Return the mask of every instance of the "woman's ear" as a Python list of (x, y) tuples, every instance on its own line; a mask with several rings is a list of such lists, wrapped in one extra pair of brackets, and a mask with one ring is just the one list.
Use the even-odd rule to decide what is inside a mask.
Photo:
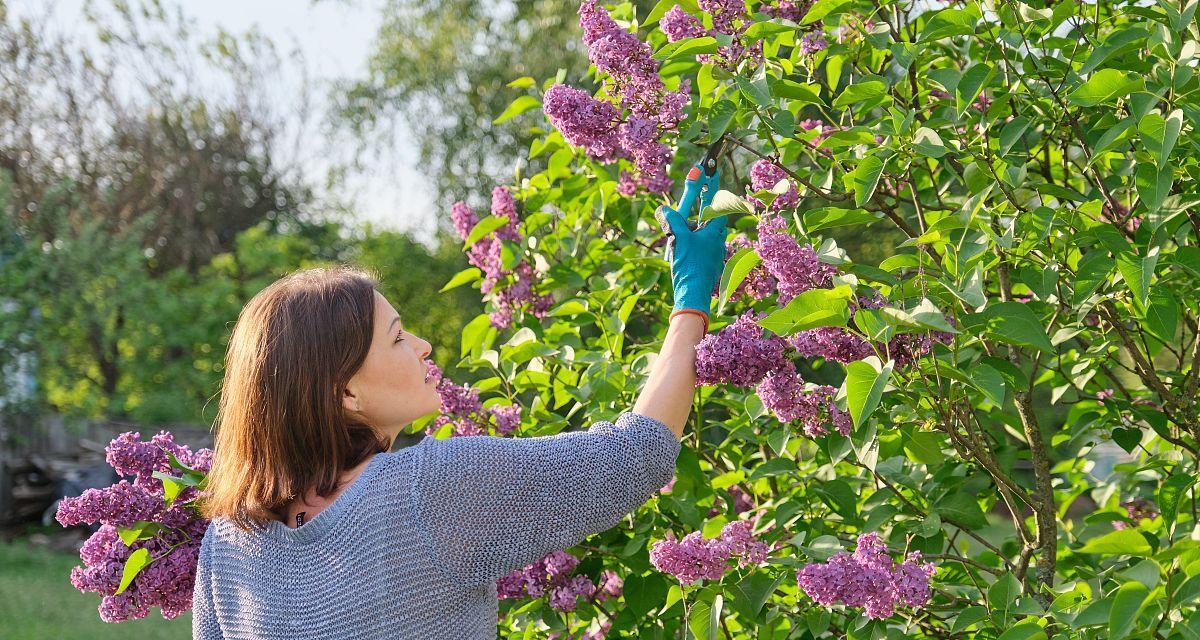
[(359, 399), (348, 386), (344, 391), (342, 397), (343, 407), (348, 411), (357, 412), (361, 412), (361, 408)]

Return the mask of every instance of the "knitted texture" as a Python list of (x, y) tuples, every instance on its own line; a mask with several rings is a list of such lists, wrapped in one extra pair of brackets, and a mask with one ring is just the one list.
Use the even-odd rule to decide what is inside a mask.
[(193, 597), (193, 638), (368, 638), (482, 640), (497, 638), (498, 606), (496, 580), (555, 550), (565, 549), (613, 526), (659, 491), (673, 476), (680, 442), (662, 422), (626, 411), (615, 422), (597, 421), (588, 430), (525, 438), (478, 436), (423, 440), (409, 448), (375, 455), (360, 476), (332, 504), (297, 529), (273, 520), (262, 531), (242, 532), (224, 518), (213, 519), (201, 545)]

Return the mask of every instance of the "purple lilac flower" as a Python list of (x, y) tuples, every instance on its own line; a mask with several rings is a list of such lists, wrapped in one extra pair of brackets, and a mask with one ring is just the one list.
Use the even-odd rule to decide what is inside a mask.
[(745, 0), (699, 0), (699, 5), (701, 9), (709, 13), (712, 17), (714, 30), (729, 35), (734, 35), (739, 32), (735, 31), (734, 21), (745, 16)]
[(445, 425), (452, 425), (451, 434), (457, 436), (486, 435), (490, 428), (494, 428), (496, 435), (503, 436), (509, 435), (519, 426), (521, 410), (519, 406), (494, 406), (485, 410), (479, 397), (479, 391), (467, 384), (457, 385), (443, 375), (440, 369), (432, 360), (425, 359), (424, 363), (427, 368), (425, 381), (435, 383), (440, 400), (440, 414), (425, 429), (426, 435), (433, 435)]
[(774, 6), (765, 6), (760, 8), (761, 12), (767, 15), (788, 20), (799, 23), (810, 8), (814, 0), (802, 0), (795, 2), (788, 0), (779, 0)]
[[(162, 481), (151, 476), (156, 470), (176, 474), (167, 457), (169, 451), (182, 464), (203, 473), (211, 469), (212, 449), (191, 450), (175, 443), (171, 434), (163, 431), (144, 443), (137, 432), (122, 433), (106, 447), (106, 460), (122, 475), (136, 477), (132, 482), (124, 479), (105, 489), (88, 489), (81, 496), (64, 498), (59, 505), (56, 518), (63, 526), (100, 523), (100, 527), (80, 547), (80, 556), (84, 566), (72, 567), (69, 580), (81, 592), (96, 592), (103, 596), (97, 611), (104, 622), (116, 622), (147, 617), (152, 606), (159, 606), (164, 618), (172, 619), (191, 608), (196, 563), (201, 543), (209, 524), (207, 520), (198, 518), (191, 503), (200, 495), (196, 487), (188, 487), (178, 495), (170, 508), (166, 508)], [(144, 568), (122, 594), (114, 595), (120, 584), (125, 562), (133, 552), (144, 548), (154, 560)], [(119, 538), (118, 527), (135, 525), (138, 521), (155, 522), (163, 527), (154, 537), (126, 546)]]
[(610, 103), (598, 100), (582, 90), (556, 83), (547, 90), (543, 98), (543, 109), (552, 125), (561, 132), (565, 140), (572, 145), (582, 147), (589, 157), (601, 162), (608, 163), (629, 155), (621, 146), (617, 134), (617, 129), (620, 115), (616, 107)]
[(817, 32), (807, 34), (802, 38), (799, 46), (800, 54), (804, 56), (810, 56), (820, 51), (825, 50), (828, 46), (828, 42), (822, 33)]
[(451, 208), (451, 216), (455, 229), (459, 236), (465, 240), (469, 236), (470, 232), (479, 221), (476, 215), (466, 203), (462, 201), (458, 201), (453, 204)]
[(784, 305), (797, 295), (807, 290), (829, 287), (836, 272), (836, 267), (820, 262), (811, 246), (801, 245), (787, 231), (786, 223), (779, 215), (769, 215), (761, 218), (758, 223), (758, 237), (756, 248), (766, 269), (778, 282), (779, 302)]
[(850, 434), (852, 423), (849, 414), (839, 409), (835, 402), (836, 389), (830, 386), (821, 385), (806, 389), (803, 379), (794, 368), (789, 367), (773, 371), (758, 385), (756, 392), (763, 403), (783, 424), (799, 420), (805, 434), (810, 437), (817, 437), (826, 434), (830, 425), (844, 436)]
[[(772, 189), (777, 184), (787, 178), (786, 172), (778, 165), (768, 159), (760, 159), (753, 164), (750, 171), (750, 188), (755, 191)], [(774, 199), (769, 207), (770, 211), (777, 211), (795, 206), (798, 201), (798, 188), (789, 178), (788, 183), (788, 190)]]
[[(732, 485), (727, 490), (728, 496), (721, 499), (729, 502), (735, 514), (740, 514), (744, 512), (752, 510), (756, 507), (753, 497), (743, 489), (737, 485)], [(717, 515), (721, 512), (721, 508), (715, 505), (708, 512), (707, 517), (713, 517)]]
[(817, 603), (826, 606), (837, 604), (864, 608), (867, 616), (874, 619), (883, 619), (891, 616), (896, 606), (922, 607), (928, 603), (930, 592), (928, 582), (935, 570), (933, 563), (921, 563), (921, 553), (911, 552), (900, 565), (895, 567), (886, 547), (879, 539), (878, 534), (873, 532), (860, 535), (855, 553), (839, 552), (824, 563), (811, 563), (797, 572), (797, 583)]
[(498, 238), (515, 242), (521, 242), (521, 237), (518, 227), (518, 217), (515, 200), (509, 191), (507, 187), (501, 185), (493, 187), (492, 196), (491, 211), (493, 215), (507, 217), (508, 221), (505, 225), (494, 232)]
[(673, 576), (684, 584), (691, 584), (700, 579), (720, 580), (726, 571), (729, 559), (736, 557), (740, 566), (765, 562), (769, 550), (766, 544), (756, 539), (752, 533), (753, 521), (736, 521), (728, 523), (717, 538), (705, 539), (700, 531), (693, 531), (677, 541), (672, 532), (667, 532), (667, 538), (654, 543), (650, 551), (651, 562), (658, 570)]
[(666, 36), (669, 42), (674, 42), (685, 38), (700, 37), (707, 33), (698, 19), (684, 10), (678, 4), (663, 15), (659, 22), (659, 27)]
[(809, 144), (814, 148), (827, 154), (832, 152), (827, 148), (821, 147), (821, 143), (839, 129), (833, 125), (826, 125), (822, 120), (816, 119), (806, 119), (796, 123), (799, 128), (806, 131), (817, 131), (818, 135)]
[(742, 387), (756, 386), (771, 370), (792, 366), (784, 354), (786, 343), (782, 338), (774, 335), (763, 336), (764, 329), (755, 322), (765, 315), (751, 310), (742, 315), (732, 324), (715, 333), (705, 336), (697, 346), (697, 358), (696, 363), (697, 385), (729, 384)]
[(819, 357), (845, 364), (861, 360), (873, 353), (871, 346), (866, 340), (839, 327), (822, 327), (799, 332), (786, 338), (799, 355), (808, 358)]
[[(1153, 520), (1157, 518), (1158, 512), (1157, 506), (1153, 501), (1143, 498), (1135, 498), (1119, 504), (1125, 508), (1129, 518), (1135, 521), (1134, 527), (1144, 519)], [(1114, 529), (1126, 529), (1131, 526), (1123, 521), (1112, 521), (1111, 523)]]
[(606, 164), (626, 157), (634, 162), (636, 174), (623, 174), (619, 186), (622, 194), (633, 194), (639, 187), (658, 194), (669, 190), (670, 182), (666, 175), (666, 166), (673, 155), (669, 147), (659, 141), (662, 135), (676, 130), (689, 100), (690, 83), (683, 81), (677, 91), (666, 90), (649, 46), (618, 25), (596, 0), (585, 0), (578, 10), (590, 61), (607, 74), (612, 87), (608, 93), (616, 98), (618, 106), (629, 111), (629, 116), (622, 125), (617, 106), (597, 100), (585, 93), (568, 87), (552, 88), (544, 98), (543, 107), (552, 123), (570, 143), (583, 147), (590, 157)]
[(497, 594), (500, 599), (531, 598), (547, 596), (550, 606), (559, 611), (572, 611), (577, 607), (580, 598), (597, 603), (620, 596), (622, 592), (623, 581), (614, 571), (606, 570), (601, 573), (599, 584), (594, 583), (583, 575), (571, 575), (579, 563), (579, 559), (573, 555), (561, 550), (546, 555), (529, 565), (497, 580)]

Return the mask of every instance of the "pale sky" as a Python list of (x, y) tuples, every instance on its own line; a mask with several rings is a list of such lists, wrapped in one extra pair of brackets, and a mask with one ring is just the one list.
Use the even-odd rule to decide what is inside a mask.
[[(212, 35), (218, 25), (237, 35), (256, 25), (263, 34), (275, 42), (281, 56), (297, 46), (302, 51), (315, 89), (316, 109), (324, 108), (326, 92), (322, 80), (365, 75), (368, 54), (381, 20), (381, 0), (325, 0), (315, 3), (305, 0), (164, 0), (166, 7), (181, 6), (185, 14), (195, 19), (204, 35)], [(419, 239), (430, 241), (434, 227), (433, 194), (428, 182), (416, 169), (418, 160), (415, 145), (401, 132), (394, 144), (398, 151), (395, 164), (367, 174), (350, 176), (343, 186), (343, 197), (354, 197), (354, 207), (363, 220), (388, 229), (409, 230)], [(328, 140), (320, 131), (303, 137), (304, 144), (310, 145), (300, 156), (313, 159), (306, 169), (310, 185), (318, 188), (324, 183), (325, 167), (319, 158), (329, 154), (345, 157), (353, 152), (354, 140)], [(55, 0), (56, 26), (70, 32), (83, 30), (82, 9), (88, 0)], [(17, 16), (48, 0), (15, 0), (10, 3), (10, 10)], [(292, 99), (286, 91), (274, 91), (281, 105)], [(109, 2), (101, 0), (92, 4), (99, 9), (108, 8)], [(130, 5), (138, 6), (138, 0), (131, 0)]]

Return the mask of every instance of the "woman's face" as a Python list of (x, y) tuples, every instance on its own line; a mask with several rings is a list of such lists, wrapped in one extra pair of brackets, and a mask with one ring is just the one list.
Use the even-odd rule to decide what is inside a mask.
[(440, 409), (440, 399), (434, 383), (426, 380), (427, 367), (425, 360), (431, 352), (430, 343), (404, 330), (398, 314), (382, 294), (374, 291), (374, 332), (368, 354), (360, 369), (352, 376), (342, 399), (346, 410), (357, 412), (394, 439), (401, 430), (416, 419)]

